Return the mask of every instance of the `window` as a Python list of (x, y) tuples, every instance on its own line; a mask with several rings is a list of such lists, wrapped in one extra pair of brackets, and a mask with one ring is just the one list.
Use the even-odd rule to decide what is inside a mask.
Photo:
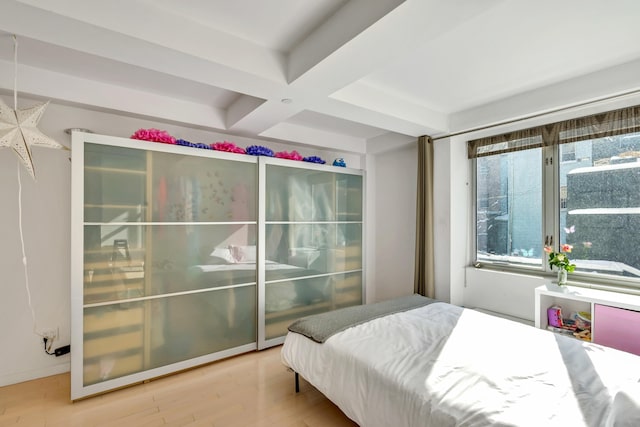
[(542, 193), (542, 167), (530, 167), (540, 164), (542, 156), (541, 148), (534, 149), (478, 158), (476, 186), (477, 200), (477, 256), (479, 261), (498, 261), (516, 264), (541, 266), (542, 211), (541, 207)]
[(476, 261), (488, 264), (508, 265), (513, 267), (549, 271), (543, 247), (546, 242), (558, 249), (559, 244), (567, 243), (573, 246), (571, 259), (577, 266), (575, 274), (581, 274), (593, 279), (624, 281), (640, 286), (640, 197), (640, 106), (472, 141), (468, 143), (469, 157), (475, 159), (476, 220)]

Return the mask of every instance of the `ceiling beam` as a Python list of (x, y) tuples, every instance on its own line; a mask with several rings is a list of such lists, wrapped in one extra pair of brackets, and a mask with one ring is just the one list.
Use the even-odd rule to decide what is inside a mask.
[[(76, 23), (83, 22), (112, 33), (118, 33), (175, 51), (260, 77), (276, 82), (285, 83), (285, 58), (282, 53), (259, 46), (235, 36), (205, 26), (199, 23), (176, 16), (160, 8), (150, 7), (141, 2), (126, 0), (111, 0), (107, 2), (79, 0), (19, 0), (19, 2), (40, 9), (43, 14), (49, 13), (49, 19), (54, 15)], [(104, 37), (83, 41), (91, 45), (103, 41)], [(126, 45), (116, 45), (106, 40), (110, 48), (126, 49)], [(47, 24), (39, 20), (38, 25)], [(49, 38), (53, 34), (47, 30)], [(69, 32), (66, 26), (63, 33)]]
[[(23, 65), (18, 68), (19, 78), (19, 94), (25, 94), (83, 105), (98, 106), (101, 111), (119, 111), (132, 114), (145, 116), (212, 129), (224, 129), (226, 111), (205, 105), (115, 85), (103, 83)], [(5, 61), (0, 61), (0, 87), (12, 91), (14, 82), (13, 64)]]
[(427, 131), (434, 133), (448, 132), (449, 123), (447, 114), (413, 103), (400, 97), (382, 91), (365, 83), (360, 82), (356, 82), (333, 94), (331, 98), (341, 101), (346, 104), (357, 106), (366, 109), (371, 109), (389, 118), (388, 122), (394, 121), (393, 118), (401, 120), (405, 123), (413, 123), (420, 129), (420, 132)]
[[(338, 13), (334, 19), (329, 20), (293, 50), (289, 56), (289, 75), (294, 75), (295, 79), (290, 79), (292, 88), (301, 87), (312, 89), (319, 93), (331, 94), (381, 69), (396, 60), (412, 55), (420, 47), (485, 12), (489, 9), (506, 0), (488, 0), (481, 2), (468, 2), (468, 0), (408, 0), (404, 2), (385, 3), (388, 9), (384, 15), (380, 14), (386, 9), (377, 10), (378, 19), (374, 24), (362, 29), (350, 39), (344, 41), (338, 46), (334, 43), (329, 48), (322, 46), (323, 39), (333, 32), (342, 35), (341, 27), (351, 25), (344, 22), (351, 17), (351, 13), (359, 11), (358, 7), (366, 9), (371, 2), (364, 0), (351, 2)], [(304, 68), (297, 63), (305, 63)]]
[(434, 135), (441, 132), (438, 128), (423, 124), (408, 121), (398, 117), (392, 116), (349, 103), (330, 98), (314, 104), (312, 111), (340, 118), (402, 134), (411, 136), (430, 135)]
[[(60, 46), (80, 52), (160, 72), (239, 93), (245, 93), (256, 97), (267, 98), (278, 92), (285, 83), (284, 72), (284, 57), (279, 53), (272, 52), (265, 54), (264, 50), (234, 37), (236, 44), (227, 39), (226, 54), (217, 59), (214, 50), (208, 46), (222, 46), (221, 41), (204, 32), (200, 35), (206, 38), (208, 45), (199, 47), (207, 53), (193, 54), (194, 47), (189, 45), (194, 34), (181, 35), (181, 31), (169, 31), (163, 27), (164, 39), (171, 35), (171, 47), (164, 46), (151, 38), (149, 33), (143, 38), (134, 36), (140, 31), (131, 34), (132, 30), (122, 33), (114, 30), (122, 26), (118, 16), (106, 12), (114, 7), (117, 2), (78, 2), (70, 0), (68, 4), (85, 3), (105, 8), (105, 17), (101, 27), (13, 1), (3, 3), (0, 15), (0, 28), (7, 32)], [(152, 22), (146, 23), (151, 17), (139, 16), (142, 28), (153, 27)], [(174, 27), (179, 26), (177, 22), (173, 22)], [(130, 15), (121, 11), (120, 15)], [(216, 35), (230, 37), (221, 33)], [(154, 33), (159, 29), (152, 28)]]
[(290, 52), (288, 60), (287, 74), (289, 82), (294, 82), (311, 70), (340, 48), (348, 43), (405, 1), (406, 0), (378, 0), (373, 2), (369, 0), (350, 0), (337, 12), (317, 28)]
[(286, 120), (301, 111), (302, 107), (299, 103), (295, 103), (287, 104), (280, 101), (271, 99), (264, 102), (252, 109), (247, 109), (246, 114), (238, 119), (227, 128), (229, 131), (238, 132), (242, 134), (255, 135), (261, 135), (265, 131), (278, 124)]
[(351, 152), (361, 154), (366, 153), (366, 140), (362, 138), (352, 137), (298, 125), (290, 123), (279, 123), (264, 131), (261, 136), (297, 142), (303, 144), (319, 146), (344, 152)]
[(265, 100), (247, 95), (241, 95), (238, 99), (231, 104), (227, 109), (225, 128), (227, 129), (235, 126), (252, 112), (265, 102)]

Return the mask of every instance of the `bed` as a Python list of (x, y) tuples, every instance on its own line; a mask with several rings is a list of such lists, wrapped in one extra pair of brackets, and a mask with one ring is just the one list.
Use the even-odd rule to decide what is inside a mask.
[[(281, 353), (283, 363), (309, 382), (338, 406), (350, 418), (362, 426), (623, 426), (640, 426), (640, 357), (468, 309), (414, 295), (396, 300), (388, 315), (382, 307), (390, 302), (340, 310), (330, 317), (323, 315), (303, 319), (291, 325)], [(374, 308), (369, 321), (363, 307)], [(397, 309), (398, 301), (402, 304), (409, 301), (406, 308)], [(342, 317), (348, 320), (342, 324), (338, 319)]]

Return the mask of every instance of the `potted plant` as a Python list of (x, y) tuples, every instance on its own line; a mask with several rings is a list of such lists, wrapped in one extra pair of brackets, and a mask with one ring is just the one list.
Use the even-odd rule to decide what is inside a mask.
[(548, 255), (548, 262), (551, 267), (557, 267), (558, 271), (558, 278), (557, 283), (560, 287), (566, 285), (567, 281), (567, 273), (575, 271), (576, 265), (572, 264), (567, 254), (572, 252), (573, 246), (568, 244), (561, 244), (559, 252), (554, 251), (551, 246), (545, 246), (544, 250)]

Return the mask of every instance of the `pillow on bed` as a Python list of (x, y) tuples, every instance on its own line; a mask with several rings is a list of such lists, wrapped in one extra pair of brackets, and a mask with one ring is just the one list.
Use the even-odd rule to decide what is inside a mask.
[(256, 263), (256, 245), (249, 246), (231, 245), (230, 247), (232, 255), (235, 261), (233, 262), (242, 263)]
[(210, 254), (210, 264), (229, 264), (237, 262), (234, 257), (230, 248), (215, 248)]

